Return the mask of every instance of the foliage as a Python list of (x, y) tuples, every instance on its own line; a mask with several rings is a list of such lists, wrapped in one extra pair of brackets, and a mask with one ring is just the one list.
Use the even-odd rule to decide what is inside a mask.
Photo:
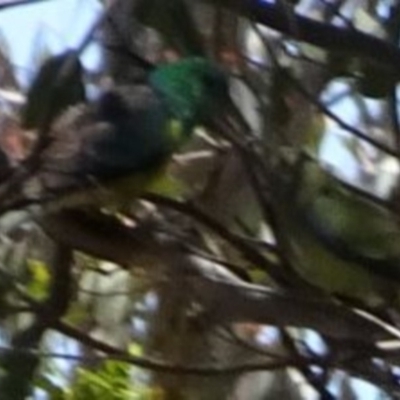
[(68, 395), (64, 398), (69, 400), (99, 399), (126, 400), (134, 399), (139, 397), (133, 395), (129, 383), (129, 366), (126, 364), (110, 361), (104, 363), (93, 371), (80, 369), (77, 372), (77, 377), (71, 390), (71, 395)]
[[(380, 397), (399, 397), (398, 356), (400, 297), (399, 153), (400, 137), (397, 96), (400, 65), (398, 5), (377, 0), (356, 8), (354, 1), (275, 2), (220, 0), (132, 1), (103, 1), (104, 13), (78, 47), (49, 57), (36, 72), (21, 110), (10, 103), (0, 111), (14, 121), (6, 136), (0, 123), (0, 147), (12, 165), (0, 184), (0, 331), (4, 353), (0, 360), (0, 392), (5, 400), (23, 400), (31, 388), (41, 389), (53, 400), (109, 399), (113, 400), (265, 398), (358, 398), (364, 389)], [(230, 96), (220, 114), (201, 122), (190, 142), (176, 152), (156, 174), (162, 176), (143, 193), (132, 186), (122, 205), (115, 200), (115, 191), (126, 183), (125, 176), (102, 181), (78, 168), (82, 155), (97, 159), (84, 137), (63, 148), (53, 146), (59, 127), (69, 127), (64, 137), (94, 131), (98, 141), (107, 123), (132, 109), (115, 106), (103, 119), (90, 119), (107, 106), (102, 95), (112, 84), (129, 94), (142, 90), (155, 67), (193, 54), (208, 58), (229, 78)], [(96, 39), (104, 57), (99, 76), (83, 69), (80, 55)], [(45, 178), (46, 167), (65, 174), (65, 181), (79, 180), (76, 192), (57, 192)], [(339, 165), (332, 142), (336, 140), (347, 161)], [(15, 141), (22, 149), (23, 159), (13, 159), (10, 151)], [(179, 132), (179, 120), (169, 119), (168, 127)], [(63, 202), (69, 194), (78, 201)], [(201, 84), (215, 85), (205, 77)]]

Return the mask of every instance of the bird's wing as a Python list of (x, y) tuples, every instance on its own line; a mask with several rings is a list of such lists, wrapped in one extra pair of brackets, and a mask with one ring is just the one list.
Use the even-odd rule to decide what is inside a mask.
[(84, 104), (70, 108), (55, 124), (49, 136), (49, 144), (42, 154), (41, 159), (40, 167), (36, 178), (39, 179), (44, 190), (54, 191), (58, 190), (62, 191), (67, 190), (73, 187), (81, 187), (88, 183), (87, 166), (88, 159), (85, 157), (91, 146), (89, 141), (94, 141), (108, 133), (112, 128), (107, 124), (102, 121), (97, 120), (94, 111), (88, 106)]
[(305, 213), (306, 221), (319, 239), (333, 251), (337, 252), (340, 257), (360, 264), (374, 273), (400, 281), (400, 229), (396, 220), (387, 210), (364, 199), (353, 193), (346, 193), (337, 187), (334, 192), (328, 195), (322, 194), (316, 198)]
[(276, 214), (278, 223), (284, 237), (283, 248), (288, 259), (293, 267), (304, 279), (329, 293), (337, 294), (364, 302), (373, 308), (387, 299), (391, 300), (396, 284), (395, 280), (388, 280), (381, 276), (378, 276), (360, 264), (342, 257), (329, 246), (325, 245), (318, 234), (311, 228), (309, 222), (304, 220), (303, 210), (298, 210), (293, 203), (293, 196), (280, 198), (276, 206)]
[(104, 96), (95, 104), (84, 104), (72, 107), (63, 114), (53, 126), (50, 135), (50, 143), (41, 156), (41, 164), (35, 179), (40, 182), (41, 192), (52, 193), (65, 192), (95, 184), (100, 184), (105, 181), (138, 172), (146, 171), (158, 166), (172, 150), (169, 144), (167, 135), (163, 132), (168, 125), (168, 114), (161, 100), (148, 87), (134, 87), (127, 93), (109, 93)]
[(87, 146), (85, 158), (90, 161), (91, 174), (102, 176), (114, 176), (126, 172), (146, 170), (153, 165), (159, 163), (160, 159), (171, 153), (176, 147), (169, 136), (170, 114), (164, 102), (149, 86), (142, 85), (133, 87), (121, 87), (116, 91), (107, 94), (101, 99), (98, 112), (101, 116), (102, 121), (112, 128), (108, 131), (100, 133), (95, 139), (90, 141), (91, 146)]

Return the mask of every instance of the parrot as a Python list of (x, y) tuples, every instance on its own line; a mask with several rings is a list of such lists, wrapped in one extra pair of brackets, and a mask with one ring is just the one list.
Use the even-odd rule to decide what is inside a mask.
[(188, 57), (157, 66), (150, 72), (146, 83), (113, 87), (107, 90), (94, 102), (75, 105), (68, 108), (53, 124), (49, 133), (49, 144), (41, 154), (39, 167), (29, 186), (29, 195), (41, 198), (62, 199), (55, 202), (55, 209), (62, 207), (73, 207), (78, 204), (101, 202), (121, 202), (125, 199), (131, 199), (150, 187), (164, 171), (169, 157), (189, 139), (197, 125), (207, 125), (220, 118), (228, 117), (234, 105), (230, 98), (228, 81), (226, 73), (211, 61), (198, 57)]
[(394, 307), (399, 307), (400, 267), (400, 226), (396, 216), (387, 208), (360, 193), (356, 193), (327, 171), (315, 159), (308, 159), (295, 166), (295, 180), (290, 183), (281, 179), (276, 191), (276, 210), (281, 228), (286, 236), (284, 248), (292, 265), (302, 278), (331, 294), (354, 300), (356, 304), (361, 304), (373, 309), (378, 309), (389, 304)]

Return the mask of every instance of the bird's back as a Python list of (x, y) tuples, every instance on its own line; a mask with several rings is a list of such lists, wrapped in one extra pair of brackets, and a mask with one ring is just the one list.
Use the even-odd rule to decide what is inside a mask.
[(96, 103), (72, 107), (52, 127), (51, 142), (42, 155), (42, 162), (36, 178), (42, 191), (47, 194), (73, 191), (78, 188), (101, 186), (107, 181), (133, 174), (144, 174), (148, 172), (152, 175), (179, 146), (190, 137), (195, 125), (210, 122), (229, 100), (228, 86), (225, 74), (214, 65), (206, 60), (194, 57), (167, 64), (160, 64), (149, 74), (147, 84), (115, 88), (103, 94)]
[(84, 186), (93, 181), (101, 181), (148, 169), (157, 164), (165, 158), (172, 149), (166, 131), (169, 117), (166, 109), (162, 102), (149, 87), (143, 86), (125, 88), (123, 90), (106, 92), (98, 102), (92, 105), (80, 105), (70, 108), (56, 123), (51, 132), (50, 143), (43, 153), (40, 171), (40, 177), (43, 184), (48, 190), (67, 190), (71, 188)]
[[(152, 179), (163, 166), (166, 160), (176, 147), (170, 129), (172, 119), (164, 102), (149, 86), (139, 85), (120, 88), (104, 93), (98, 101), (92, 104), (81, 104), (70, 108), (54, 125), (51, 131), (49, 144), (42, 153), (39, 171), (30, 184), (30, 191), (41, 197), (47, 198), (61, 196), (71, 198), (73, 193), (86, 191), (91, 188), (104, 193), (104, 188), (109, 186), (110, 182), (123, 180), (125, 186), (130, 184), (126, 178), (132, 175), (136, 175), (131, 185), (141, 185), (141, 189), (136, 188), (135, 192), (140, 192), (147, 181)], [(79, 194), (72, 203), (84, 203), (89, 201)]]
[[(393, 298), (397, 299), (398, 281), (398, 271), (389, 259), (385, 271), (378, 272), (372, 265), (383, 268), (376, 259), (369, 258), (367, 263), (367, 257), (348, 257), (342, 245), (337, 243), (331, 244), (332, 238), (327, 239), (322, 232), (334, 234), (330, 219), (325, 225), (319, 220), (316, 208), (310, 208), (314, 203), (305, 202), (304, 195), (304, 185), (309, 182), (301, 182), (303, 185), (294, 187), (292, 182), (288, 183), (280, 176), (275, 183), (276, 207), (276, 215), (280, 227), (285, 236), (284, 249), (286, 255), (295, 269), (304, 279), (328, 292), (363, 301), (370, 306), (374, 307), (386, 300), (392, 302)], [(329, 205), (330, 218), (335, 218), (335, 203)], [(316, 226), (319, 222), (322, 226)], [(313, 196), (310, 201), (315, 200)], [(353, 252), (358, 250), (352, 248)]]

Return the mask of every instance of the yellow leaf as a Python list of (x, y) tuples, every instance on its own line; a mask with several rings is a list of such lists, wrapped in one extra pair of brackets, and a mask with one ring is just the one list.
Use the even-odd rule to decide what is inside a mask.
[(27, 287), (29, 293), (36, 298), (41, 299), (45, 297), (49, 286), (51, 277), (48, 268), (44, 262), (40, 260), (29, 258), (27, 260), (27, 268), (30, 274), (31, 279)]

